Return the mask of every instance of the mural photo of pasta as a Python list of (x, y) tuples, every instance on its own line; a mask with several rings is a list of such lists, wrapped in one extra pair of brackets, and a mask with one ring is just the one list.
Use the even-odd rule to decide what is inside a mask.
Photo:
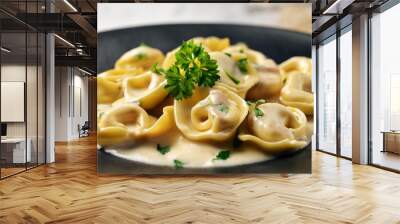
[(313, 113), (314, 101), (311, 89), (311, 59), (303, 56), (291, 57), (279, 64), (260, 51), (251, 48), (244, 42), (232, 43), (228, 37), (207, 36), (209, 37), (194, 37), (183, 41), (181, 45), (165, 53), (155, 47), (144, 43), (124, 53), (115, 61), (114, 68), (105, 71), (98, 75), (98, 143), (100, 150), (124, 160), (169, 169), (203, 169), (247, 165), (275, 159), (278, 155), (300, 151), (309, 144), (313, 130)]

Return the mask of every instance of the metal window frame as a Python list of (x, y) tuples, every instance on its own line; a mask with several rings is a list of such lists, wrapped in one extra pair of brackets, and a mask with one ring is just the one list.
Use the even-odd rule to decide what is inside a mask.
[(335, 153), (330, 152), (326, 150), (320, 148), (319, 139), (319, 127), (318, 123), (316, 124), (316, 151), (322, 152), (331, 155), (342, 158), (348, 160), (352, 161), (352, 158), (342, 155), (341, 148), (341, 128), (340, 105), (341, 101), (340, 92), (341, 70), (340, 44), (340, 40), (341, 36), (348, 32), (352, 32), (351, 31), (352, 22), (341, 29), (338, 25), (335, 33), (320, 41), (316, 45), (316, 79), (316, 95), (315, 93), (316, 98), (315, 102), (316, 110), (316, 123), (318, 122), (319, 116), (319, 104), (318, 106), (319, 98), (319, 72), (320, 68), (319, 57), (319, 53), (318, 49), (319, 49), (321, 43), (328, 43), (332, 41), (336, 41), (336, 84), (335, 82), (336, 88), (336, 149)]

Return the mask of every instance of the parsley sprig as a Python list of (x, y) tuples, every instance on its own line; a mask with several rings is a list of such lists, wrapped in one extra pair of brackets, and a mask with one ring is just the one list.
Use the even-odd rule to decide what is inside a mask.
[(193, 89), (197, 86), (204, 87), (212, 87), (216, 81), (220, 79), (217, 62), (213, 59), (210, 56), (201, 45), (197, 45), (191, 40), (183, 43), (175, 55), (176, 62), (166, 71), (156, 70), (156, 67), (152, 68), (158, 72), (163, 72), (167, 81), (165, 88), (175, 99), (180, 100), (191, 97), (193, 93)]

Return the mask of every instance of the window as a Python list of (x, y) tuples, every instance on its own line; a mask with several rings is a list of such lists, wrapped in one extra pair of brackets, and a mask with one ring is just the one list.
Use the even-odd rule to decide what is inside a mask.
[(352, 38), (351, 25), (347, 30), (345, 29), (340, 37), (340, 154), (345, 157), (352, 158)]
[(370, 130), (372, 145), (370, 159), (373, 164), (400, 171), (400, 102), (398, 97), (400, 94), (400, 70), (398, 53), (400, 52), (400, 45), (398, 41), (400, 38), (400, 34), (397, 29), (393, 29), (393, 27), (398, 27), (398, 21), (400, 21), (400, 6), (399, 4), (381, 13), (374, 15), (371, 19), (371, 42), (371, 76), (370, 119), (371, 121)]
[(319, 46), (318, 51), (318, 145), (318, 149), (324, 151), (332, 153), (336, 153), (336, 80), (336, 35), (331, 38), (325, 43)]
[[(316, 79), (317, 81), (316, 74), (316, 64), (317, 66), (316, 59), (317, 61), (316, 45), (312, 45), (312, 92), (314, 93), (314, 97), (316, 97)], [(314, 102), (313, 125), (314, 125), (313, 128), (312, 145), (312, 150), (316, 150), (316, 133), (317, 129), (316, 128), (317, 122), (316, 117), (317, 119), (316, 110), (316, 103)]]

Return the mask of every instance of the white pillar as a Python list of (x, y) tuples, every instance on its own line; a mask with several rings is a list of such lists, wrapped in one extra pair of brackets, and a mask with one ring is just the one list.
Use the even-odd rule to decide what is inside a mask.
[[(55, 45), (54, 34), (50, 33), (46, 35), (46, 163), (51, 163), (55, 161), (55, 146), (54, 142), (55, 130)], [(46, 1), (47, 12), (54, 12), (54, 7), (51, 1)]]
[(352, 103), (352, 159), (354, 163), (363, 164), (368, 164), (368, 15), (362, 15), (359, 17), (354, 19), (352, 25), (352, 68), (353, 72), (352, 87), (352, 92), (353, 96)]
[(46, 121), (46, 146), (47, 144), (46, 153), (46, 163), (50, 163), (55, 161), (55, 147), (54, 143), (55, 125), (55, 54), (54, 34), (47, 34), (46, 39), (46, 50), (47, 48), (46, 57), (47, 64), (46, 71), (46, 116), (47, 114)]

